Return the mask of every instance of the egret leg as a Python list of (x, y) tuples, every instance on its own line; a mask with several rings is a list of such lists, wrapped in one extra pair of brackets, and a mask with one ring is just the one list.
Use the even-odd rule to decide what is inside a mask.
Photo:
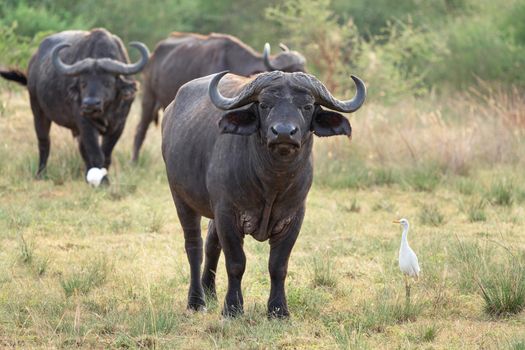
[(407, 304), (410, 303), (410, 284), (407, 275), (404, 275), (405, 284), (406, 294), (406, 300)]

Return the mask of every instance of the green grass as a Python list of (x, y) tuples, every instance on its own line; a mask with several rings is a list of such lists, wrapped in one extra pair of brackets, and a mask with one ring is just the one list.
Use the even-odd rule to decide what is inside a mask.
[[(139, 110), (135, 105), (122, 140), (117, 146), (108, 188), (93, 189), (85, 183), (76, 144), (68, 131), (53, 127), (48, 177), (38, 181), (33, 178), (37, 153), (31, 121), (24, 94), (8, 100), (0, 132), (6, 138), (0, 146), (1, 169), (0, 198), (0, 348), (181, 348), (257, 349), (262, 348), (304, 349), (461, 348), (496, 348), (523, 340), (524, 312), (510, 314), (509, 307), (517, 304), (516, 270), (505, 246), (518, 258), (525, 251), (523, 209), (516, 193), (511, 207), (496, 205), (477, 190), (489, 189), (494, 177), (504, 174), (517, 188), (522, 178), (518, 167), (472, 168), (468, 177), (457, 178), (423, 162), (419, 165), (398, 164), (385, 166), (366, 160), (366, 139), (356, 137), (350, 145), (346, 140), (315, 139), (316, 180), (306, 202), (307, 210), (301, 232), (290, 258), (286, 286), (290, 320), (269, 320), (265, 314), (270, 287), (268, 268), (269, 245), (246, 236), (244, 246), (248, 262), (242, 284), (246, 314), (236, 319), (223, 319), (220, 314), (228, 282), (222, 255), (217, 272), (217, 301), (210, 301), (206, 314), (186, 311), (189, 271), (182, 233), (166, 180), (160, 149), (160, 130), (152, 126), (139, 165), (129, 165), (130, 148)], [(409, 242), (418, 255), (423, 272), (418, 283), (413, 283), (411, 304), (405, 303), (403, 279), (396, 263), (401, 230), (391, 220), (408, 217), (414, 229)], [(476, 204), (484, 196), (486, 221), (470, 221), (467, 214), (471, 203)], [(506, 310), (498, 316), (486, 313), (479, 280), (491, 297), (491, 303)], [(416, 190), (414, 183), (426, 181), (413, 173), (432, 174), (430, 182)], [(355, 131), (363, 130), (364, 115), (352, 121)], [(476, 184), (472, 190), (460, 189), (459, 180)], [(208, 223), (204, 219), (201, 226), (204, 233)]]
[(93, 289), (103, 284), (106, 280), (109, 268), (106, 258), (97, 258), (83, 264), (82, 266), (73, 268), (73, 271), (67, 272), (65, 276), (60, 281), (60, 285), (61, 285), (66, 297), (69, 297), (80, 294), (88, 294)]
[(444, 224), (445, 218), (439, 209), (435, 204), (424, 204), (421, 208), (419, 215), (420, 222), (425, 225), (440, 226)]
[(486, 203), (483, 199), (478, 201), (474, 201), (469, 205), (468, 210), (468, 217), (470, 222), (481, 222), (486, 221), (487, 217), (486, 216), (485, 206), (486, 208)]
[(513, 184), (510, 180), (502, 179), (504, 180), (499, 180), (492, 183), (490, 188), (487, 194), (487, 197), (492, 204), (503, 206), (512, 206), (514, 199), (513, 193), (515, 189)]
[(491, 273), (480, 277), (479, 286), (485, 305), (484, 309), (487, 314), (498, 317), (510, 315), (519, 313), (525, 309), (525, 267), (522, 260), (517, 262), (514, 261), (505, 266), (496, 266)]
[(312, 285), (316, 287), (335, 287), (337, 283), (334, 267), (333, 261), (328, 252), (322, 256), (314, 256), (312, 259), (313, 272), (312, 281)]

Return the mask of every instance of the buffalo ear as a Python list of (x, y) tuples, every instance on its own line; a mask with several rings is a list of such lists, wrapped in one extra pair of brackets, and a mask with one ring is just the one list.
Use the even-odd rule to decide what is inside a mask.
[(123, 100), (130, 100), (134, 99), (135, 96), (137, 91), (137, 84), (135, 81), (126, 79), (125, 77), (121, 76), (117, 77), (117, 83), (116, 81), (118, 91)]
[(339, 113), (322, 109), (321, 107), (317, 107), (316, 111), (313, 116), (311, 125), (311, 129), (314, 133), (316, 135), (320, 137), (334, 136), (337, 135), (346, 135), (351, 138), (352, 129), (350, 124), (348, 120), (344, 116)]
[(223, 115), (219, 121), (218, 125), (220, 129), (221, 133), (225, 133), (248, 136), (254, 133), (258, 130), (259, 126), (257, 115), (252, 105), (247, 108), (242, 108), (229, 111)]

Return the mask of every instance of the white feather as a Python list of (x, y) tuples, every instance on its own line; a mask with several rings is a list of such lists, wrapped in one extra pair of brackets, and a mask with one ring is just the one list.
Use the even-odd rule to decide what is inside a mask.
[(398, 221), (403, 227), (403, 231), (401, 243), (399, 253), (399, 266), (401, 271), (406, 275), (412, 277), (418, 278), (420, 273), (420, 269), (418, 259), (415, 253), (411, 248), (408, 243), (407, 237), (408, 235), (409, 225), (408, 220), (402, 219)]

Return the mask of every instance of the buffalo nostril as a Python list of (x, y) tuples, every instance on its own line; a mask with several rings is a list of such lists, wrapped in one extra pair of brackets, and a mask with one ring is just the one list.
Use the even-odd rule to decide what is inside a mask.
[(293, 135), (297, 133), (298, 129), (299, 128), (295, 127), (291, 130), (290, 135)]
[(274, 126), (270, 126), (272, 127), (270, 128), (273, 134), (278, 135), (279, 134), (277, 130), (276, 130)]

